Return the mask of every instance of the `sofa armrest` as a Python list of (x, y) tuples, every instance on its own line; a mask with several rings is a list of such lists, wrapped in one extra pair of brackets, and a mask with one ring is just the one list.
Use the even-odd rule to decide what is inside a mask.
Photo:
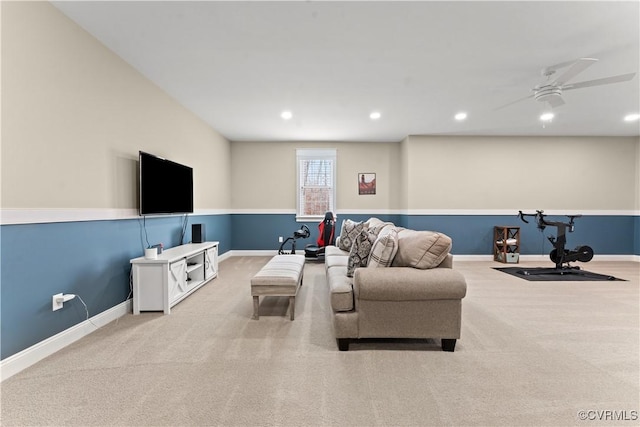
[(441, 264), (436, 267), (438, 268), (453, 268), (453, 256), (449, 253), (444, 259), (441, 263)]
[(449, 268), (436, 268), (423, 270), (407, 267), (365, 268), (355, 269), (353, 286), (355, 299), (385, 301), (406, 301), (448, 299), (462, 299), (466, 294), (466, 282), (463, 275), (457, 271)]

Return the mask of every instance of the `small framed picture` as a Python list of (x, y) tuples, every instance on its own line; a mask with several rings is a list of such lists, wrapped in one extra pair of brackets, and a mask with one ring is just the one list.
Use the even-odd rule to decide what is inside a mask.
[(358, 173), (358, 195), (376, 195), (376, 173)]

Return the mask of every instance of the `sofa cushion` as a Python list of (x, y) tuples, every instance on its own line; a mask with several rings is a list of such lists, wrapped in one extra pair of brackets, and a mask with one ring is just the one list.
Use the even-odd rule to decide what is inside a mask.
[(369, 257), (368, 264), (367, 266), (371, 268), (380, 267), (390, 267), (398, 249), (398, 232), (393, 228), (391, 228), (388, 233), (380, 234), (373, 244)]
[(406, 267), (412, 267), (420, 269), (428, 269), (436, 267), (442, 262), (450, 251), (452, 246), (451, 238), (444, 234), (431, 231), (420, 231), (405, 229), (398, 232), (398, 249), (391, 266)]
[(354, 240), (348, 259), (347, 270), (347, 277), (353, 277), (353, 273), (357, 267), (366, 267), (375, 237), (375, 235), (364, 229)]
[(354, 297), (359, 301), (365, 300), (378, 301), (419, 301), (461, 299), (466, 295), (466, 282), (463, 275), (456, 270), (444, 268), (437, 268), (424, 270), (412, 268), (390, 267), (391, 268), (377, 269), (362, 268), (355, 271), (353, 282)]
[(325, 260), (327, 257), (340, 256), (347, 257), (350, 253), (341, 249), (336, 246), (332, 245), (330, 245), (325, 247)]
[(377, 237), (381, 235), (386, 234), (390, 229), (395, 228), (394, 224), (390, 222), (380, 222), (373, 226), (370, 224), (368, 228), (368, 231), (372, 233)]
[(339, 242), (339, 248), (346, 251), (351, 251), (351, 248), (356, 237), (364, 230), (368, 229), (368, 224), (361, 222), (355, 222), (351, 220), (345, 219), (342, 224)]
[(366, 222), (369, 228), (375, 227), (379, 225), (384, 223), (383, 221), (378, 218), (374, 217), (370, 217)]
[(343, 267), (347, 267), (348, 263), (348, 255), (346, 256), (335, 256), (325, 257), (325, 269), (328, 269), (337, 266)]
[(331, 306), (334, 312), (341, 312), (353, 310), (354, 306), (352, 279), (346, 276), (346, 266), (337, 266), (327, 270), (326, 274), (329, 287)]

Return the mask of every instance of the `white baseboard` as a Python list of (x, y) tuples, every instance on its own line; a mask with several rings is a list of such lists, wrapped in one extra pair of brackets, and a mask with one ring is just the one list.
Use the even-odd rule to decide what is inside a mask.
[[(634, 255), (594, 255), (593, 261), (615, 261), (619, 262), (624, 261), (629, 261), (640, 262), (640, 256)], [(454, 254), (454, 261), (493, 261), (494, 259), (492, 255), (466, 255), (462, 254), (458, 255)], [(547, 262), (552, 263), (548, 255), (524, 255), (520, 254), (519, 259), (521, 261)]]
[[(224, 253), (230, 257), (235, 256), (273, 256), (278, 254), (278, 250), (232, 250)], [(304, 254), (304, 249), (298, 251), (300, 254)]]
[(101, 327), (132, 311), (132, 300), (127, 300), (120, 304), (57, 334), (34, 345), (1, 361), (0, 362), (0, 382), (16, 374), (89, 334)]
[[(614, 261), (618, 262), (631, 261), (640, 261), (640, 257), (632, 255), (594, 255), (592, 261)], [(525, 261), (546, 261), (552, 263), (548, 255), (520, 255), (520, 260)], [(578, 263), (575, 265), (587, 265), (582, 263)]]
[[(453, 257), (454, 261), (481, 261), (485, 262), (490, 261), (494, 261), (493, 255), (472, 255), (458, 254), (454, 254)], [(522, 261), (549, 261), (548, 255), (519, 255), (519, 259)]]
[[(240, 256), (272, 256), (277, 255), (278, 250), (230, 250), (219, 256), (219, 261), (222, 261), (231, 257)], [(640, 255), (594, 255), (593, 261), (627, 261), (640, 262)], [(454, 254), (454, 261), (494, 261), (493, 255), (476, 255)], [(550, 263), (549, 255), (520, 255), (519, 259), (523, 261), (549, 261)], [(295, 253), (304, 254), (304, 249), (300, 249)]]
[[(230, 250), (221, 255), (219, 259), (221, 260), (236, 256), (273, 256), (277, 254), (277, 250)], [(593, 261), (629, 261), (640, 262), (640, 256), (636, 255), (594, 255)], [(476, 255), (454, 254), (454, 261), (494, 261), (493, 255)], [(520, 255), (519, 258), (522, 261), (534, 261), (539, 262), (546, 261), (551, 262), (548, 255)], [(299, 250), (300, 254), (304, 254), (304, 250)]]
[(594, 255), (593, 260), (594, 261), (632, 261), (639, 262), (640, 260), (640, 256), (632, 255)]

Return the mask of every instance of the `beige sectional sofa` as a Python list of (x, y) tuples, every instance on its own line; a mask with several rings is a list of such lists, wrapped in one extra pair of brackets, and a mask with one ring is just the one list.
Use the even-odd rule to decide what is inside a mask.
[(339, 350), (348, 350), (350, 341), (361, 338), (428, 338), (441, 339), (443, 351), (454, 351), (461, 329), (462, 300), (466, 294), (466, 282), (461, 273), (453, 269), (453, 257), (449, 252), (451, 248), (451, 238), (441, 233), (404, 229), (372, 217), (367, 222), (357, 223), (347, 220), (343, 222), (336, 245), (327, 247), (325, 255), (325, 266), (333, 317), (333, 327)]

